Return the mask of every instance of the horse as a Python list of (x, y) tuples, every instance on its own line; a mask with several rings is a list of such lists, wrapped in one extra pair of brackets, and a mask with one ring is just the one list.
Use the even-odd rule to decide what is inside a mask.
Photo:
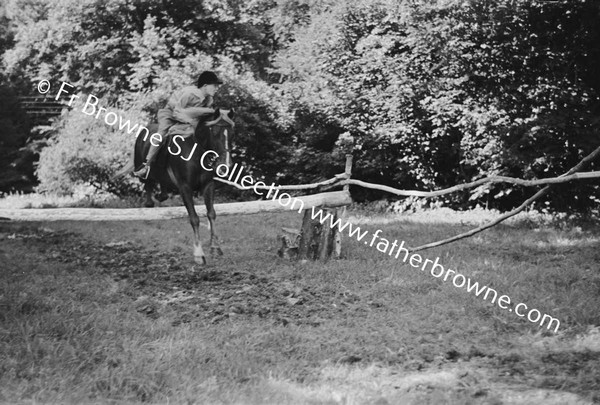
[[(196, 190), (203, 194), (210, 231), (210, 255), (223, 255), (215, 228), (216, 213), (214, 209), (215, 169), (219, 164), (231, 165), (230, 149), (229, 145), (234, 131), (233, 110), (220, 110), (205, 120), (198, 123), (194, 135), (185, 138), (180, 135), (170, 135), (165, 141), (155, 160), (151, 165), (149, 174), (146, 179), (140, 180), (144, 183), (145, 205), (149, 207), (153, 206), (152, 193), (157, 183), (161, 185), (161, 193), (155, 197), (160, 201), (166, 199), (166, 190), (178, 191), (182, 198), (194, 233), (194, 261), (200, 265), (206, 265), (206, 258), (200, 241), (199, 224), (199, 218), (195, 209), (193, 195)], [(113, 177), (132, 171), (134, 167), (139, 167), (150, 146), (151, 136), (138, 136), (135, 143), (133, 161)], [(157, 123), (148, 127), (149, 133), (155, 133), (157, 129)]]

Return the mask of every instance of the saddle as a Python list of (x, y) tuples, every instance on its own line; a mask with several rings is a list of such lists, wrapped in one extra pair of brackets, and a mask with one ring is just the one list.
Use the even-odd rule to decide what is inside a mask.
[(166, 169), (167, 158), (167, 154), (169, 153), (168, 149), (172, 144), (173, 138), (173, 134), (167, 134), (165, 138), (160, 147), (154, 160), (151, 165), (151, 169)]
[[(162, 142), (154, 160), (151, 164), (149, 170), (149, 174), (167, 170), (167, 157), (169, 153), (168, 148), (172, 143), (173, 135), (166, 135), (164, 142)], [(176, 191), (174, 190), (169, 190), (169, 188), (161, 182), (157, 181), (160, 186), (160, 192), (153, 195), (157, 201), (162, 202), (168, 199), (168, 191)]]

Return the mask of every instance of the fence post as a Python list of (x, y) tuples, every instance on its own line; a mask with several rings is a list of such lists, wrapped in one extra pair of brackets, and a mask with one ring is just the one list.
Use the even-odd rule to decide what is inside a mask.
[[(351, 177), (352, 166), (352, 162), (353, 158), (352, 154), (346, 154), (345, 172), (346, 178), (347, 180)], [(347, 192), (349, 191), (349, 185), (345, 184), (347, 185), (344, 185), (343, 190)]]
[[(297, 231), (293, 229), (282, 228), (285, 234), (279, 237), (282, 243), (281, 247), (278, 251), (279, 257), (292, 258), (297, 251), (297, 259), (302, 260), (319, 260), (324, 261), (330, 258), (339, 258), (341, 254), (342, 236), (337, 226), (332, 228), (329, 224), (337, 222), (346, 216), (346, 204), (341, 212), (335, 207), (329, 206), (325, 203), (315, 208), (322, 210), (321, 214), (331, 219), (322, 224), (318, 219), (312, 219), (312, 210), (305, 208), (301, 229)], [(352, 154), (346, 154), (345, 171), (345, 179), (350, 178), (352, 167)], [(349, 185), (344, 185), (343, 188), (347, 197), (349, 194)]]

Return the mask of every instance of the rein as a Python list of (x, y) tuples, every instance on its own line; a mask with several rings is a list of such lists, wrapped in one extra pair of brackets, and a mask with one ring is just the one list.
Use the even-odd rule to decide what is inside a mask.
[(233, 127), (235, 126), (235, 123), (229, 118), (227, 114), (228, 114), (229, 110), (221, 110), (221, 115), (217, 118), (214, 120), (205, 122), (204, 126), (208, 126), (210, 127), (214, 125), (220, 121), (221, 120), (223, 120), (229, 124)]

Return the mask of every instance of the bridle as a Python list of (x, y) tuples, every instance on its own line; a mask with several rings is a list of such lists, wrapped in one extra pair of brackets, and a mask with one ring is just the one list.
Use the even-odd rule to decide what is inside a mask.
[[(209, 128), (211, 139), (214, 135), (213, 130), (217, 123), (222, 120), (228, 123), (233, 128), (235, 127), (235, 123), (228, 117), (229, 110), (221, 110), (221, 115), (214, 120), (208, 121), (203, 124)], [(224, 129), (223, 132), (225, 139), (224, 145), (224, 149), (226, 153), (226, 165), (229, 166), (231, 165), (229, 140), (228, 133), (227, 129)]]
[(230, 110), (220, 110), (220, 116), (214, 120), (208, 121), (203, 124), (210, 127), (222, 120), (224, 120), (225, 121), (233, 127), (235, 126), (235, 123), (229, 118), (228, 114)]

